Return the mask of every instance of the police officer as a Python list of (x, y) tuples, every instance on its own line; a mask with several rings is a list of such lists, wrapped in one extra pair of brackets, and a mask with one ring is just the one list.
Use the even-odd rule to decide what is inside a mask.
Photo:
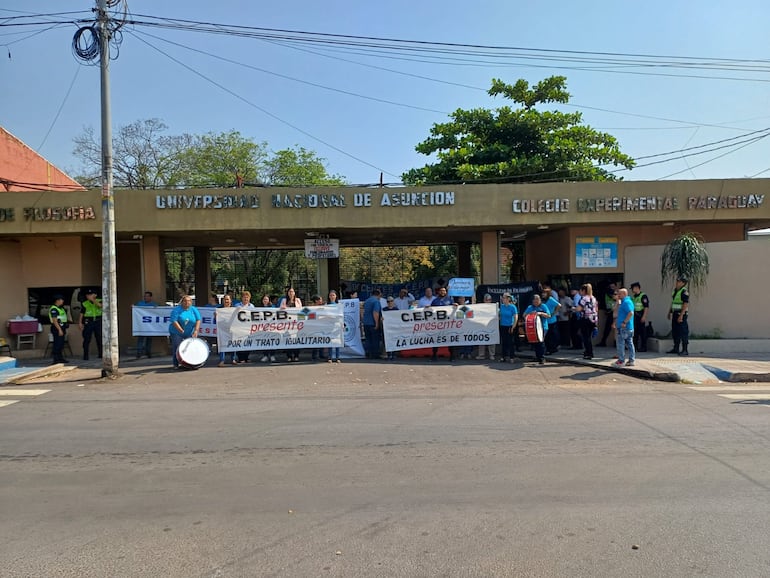
[(631, 286), (632, 294), (631, 298), (634, 305), (634, 344), (637, 352), (647, 352), (647, 319), (649, 311), (649, 299), (647, 295), (641, 291), (641, 287), (639, 282), (634, 282)]
[(83, 303), (83, 307), (79, 323), (83, 338), (83, 360), (88, 360), (91, 337), (95, 336), (98, 353), (98, 357), (102, 358), (102, 300), (97, 298), (96, 290), (88, 289), (85, 294), (86, 299)]
[(601, 339), (597, 346), (602, 347), (607, 347), (607, 340), (612, 330), (613, 326), (614, 312), (618, 302), (618, 293), (616, 283), (613, 282), (608, 285), (604, 295), (604, 303), (605, 323)]
[[(674, 291), (672, 295), (672, 301), (668, 316), (672, 323), (672, 328), (673, 348), (667, 353), (683, 356), (689, 355), (688, 351), (689, 333), (688, 319), (689, 301), (689, 295), (687, 285), (688, 279), (680, 276), (676, 281)], [(680, 342), (682, 348), (680, 352)]]
[(61, 294), (54, 295), (54, 303), (49, 310), (49, 318), (51, 325), (51, 333), (53, 337), (52, 354), (52, 364), (63, 363), (68, 363), (68, 360), (64, 359), (63, 354), (66, 333), (68, 326), (68, 322), (67, 313), (63, 306), (64, 298)]

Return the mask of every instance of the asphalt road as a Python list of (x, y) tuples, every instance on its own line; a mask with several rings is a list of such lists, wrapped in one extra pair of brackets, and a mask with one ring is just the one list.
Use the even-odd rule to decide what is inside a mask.
[(253, 365), (171, 373), (164, 365), (123, 365), (124, 378), (109, 382), (94, 379), (97, 370), (82, 370), (20, 387), (0, 388), (0, 400), (19, 400), (0, 409), (0, 572), (2, 576), (112, 577), (349, 576), (626, 576), (769, 576), (770, 568), (770, 406), (721, 397), (717, 391), (697, 391), (680, 384), (647, 382), (600, 370), (555, 366), (383, 362), (329, 364)]

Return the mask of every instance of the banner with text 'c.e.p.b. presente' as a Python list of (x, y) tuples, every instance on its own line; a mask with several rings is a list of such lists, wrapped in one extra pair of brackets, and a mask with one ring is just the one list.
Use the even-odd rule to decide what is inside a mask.
[(342, 308), (338, 306), (319, 306), (313, 307), (280, 309), (270, 308), (217, 308), (217, 346), (219, 352), (313, 348), (344, 347), (344, 321)]
[(427, 307), (400, 311), (383, 311), (383, 325), (386, 351), (394, 351), (434, 347), (472, 345), (490, 345), (499, 343), (499, 324), (496, 304), (470, 304), (468, 305)]

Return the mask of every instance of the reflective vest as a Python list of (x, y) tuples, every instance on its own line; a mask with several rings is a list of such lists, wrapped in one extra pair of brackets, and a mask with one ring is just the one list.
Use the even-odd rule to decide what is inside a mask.
[(52, 314), (56, 311), (56, 317), (59, 321), (59, 325), (65, 325), (67, 322), (67, 314), (65, 308), (54, 305), (49, 307), (49, 318), (52, 326), (54, 317)]
[(83, 304), (83, 316), (87, 318), (93, 318), (102, 316), (102, 309), (95, 304), (90, 301), (86, 300)]
[(616, 300), (613, 296), (606, 294), (605, 295), (605, 309), (607, 310), (611, 310), (615, 307)]
[(672, 300), (671, 310), (674, 312), (681, 311), (683, 307), (682, 294), (686, 289), (686, 286), (684, 286), (679, 289), (674, 291), (673, 295)]
[(634, 304), (634, 312), (640, 312), (644, 310), (644, 306), (642, 300), (645, 296), (645, 294), (640, 292), (639, 295), (633, 296), (631, 297)]

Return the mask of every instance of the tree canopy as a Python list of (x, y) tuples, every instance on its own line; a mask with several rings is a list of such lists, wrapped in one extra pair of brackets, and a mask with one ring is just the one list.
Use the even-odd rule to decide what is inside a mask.
[[(161, 119), (139, 120), (118, 128), (113, 137), (113, 178), (116, 187), (135, 189), (150, 189), (174, 187), (237, 187), (246, 184), (260, 184), (278, 186), (304, 186), (345, 185), (344, 177), (328, 173), (324, 159), (312, 151), (299, 146), (270, 153), (267, 143), (255, 141), (234, 130), (219, 133), (167, 135), (168, 127)], [(101, 145), (93, 128), (87, 126), (81, 134), (75, 137), (73, 153), (83, 164), (82, 174), (75, 179), (87, 186), (99, 186), (101, 170)]]
[(516, 109), (506, 105), (494, 110), (480, 108), (469, 110), (459, 109), (452, 113), (450, 122), (433, 124), (428, 138), (416, 146), (417, 151), (426, 155), (436, 155), (437, 162), (405, 172), (402, 176), (404, 182), (411, 185), (451, 182), (514, 182), (612, 180), (618, 178), (604, 167), (609, 165), (633, 168), (634, 160), (622, 153), (616, 139), (610, 134), (598, 131), (582, 123), (582, 113), (553, 110), (538, 110), (536, 106), (550, 103), (567, 104), (571, 95), (566, 91), (566, 77), (553, 75), (532, 86), (523, 78), (511, 85), (494, 78), (488, 93), (492, 97), (500, 96), (519, 105)]

